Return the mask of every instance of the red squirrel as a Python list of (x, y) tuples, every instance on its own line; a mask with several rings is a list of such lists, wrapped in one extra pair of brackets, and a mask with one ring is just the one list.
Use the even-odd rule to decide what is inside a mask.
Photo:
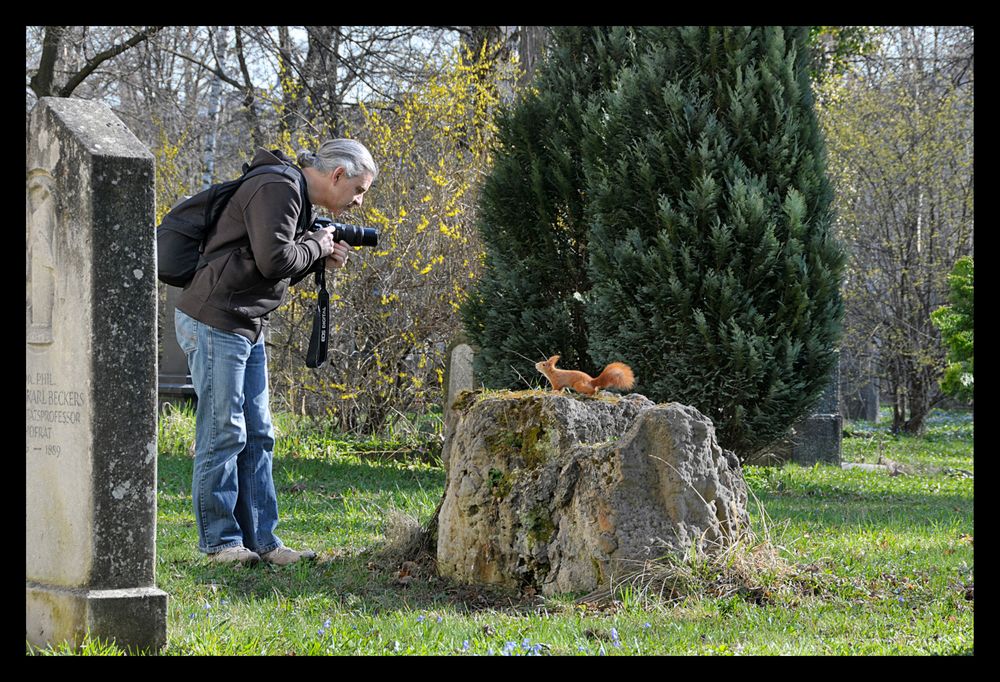
[(611, 387), (625, 389), (630, 389), (635, 385), (634, 375), (630, 367), (622, 362), (611, 362), (595, 379), (582, 371), (557, 369), (555, 365), (561, 356), (556, 355), (543, 362), (539, 362), (535, 364), (536, 369), (547, 377), (555, 391), (561, 391), (568, 387), (583, 395), (592, 395), (600, 388)]

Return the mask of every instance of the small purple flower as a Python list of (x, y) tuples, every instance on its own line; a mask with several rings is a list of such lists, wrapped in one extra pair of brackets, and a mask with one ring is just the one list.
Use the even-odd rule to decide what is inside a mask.
[(470, 641), (468, 640), (464, 640), (462, 646), (462, 651), (468, 651), (470, 648)]
[(421, 623), (424, 622), (425, 618), (423, 615), (421, 615), (417, 617), (416, 621), (417, 623)]
[(648, 629), (651, 628), (651, 624), (648, 622), (647, 622), (642, 626), (644, 629)]
[(319, 636), (323, 636), (327, 631), (330, 627), (331, 621), (328, 617), (324, 622), (321, 628), (317, 632)]
[(443, 617), (439, 616), (437, 618), (437, 623), (439, 623), (439, 624), (443, 621)]

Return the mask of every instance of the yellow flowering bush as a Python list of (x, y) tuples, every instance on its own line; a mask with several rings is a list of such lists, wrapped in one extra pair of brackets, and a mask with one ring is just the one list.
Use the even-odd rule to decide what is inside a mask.
[(379, 246), (355, 249), (345, 269), (328, 271), (327, 285), (331, 295), (330, 361), (318, 370), (306, 370), (303, 361), (316, 294), (311, 276), (296, 289), (279, 314), (281, 331), (272, 341), (274, 393), (284, 398), (286, 406), (308, 414), (331, 417), (340, 429), (372, 433), (381, 429), (394, 415), (421, 411), (441, 401), (445, 347), (462, 326), (457, 311), (468, 287), (478, 274), (483, 250), (474, 224), (479, 187), (490, 166), (495, 129), (494, 114), (500, 102), (499, 81), (513, 78), (516, 62), (499, 58), (500, 51), (485, 45), (478, 54), (456, 49), (436, 75), (395, 103), (371, 101), (360, 107), (360, 117), (350, 125), (347, 135), (366, 144), (379, 166), (379, 175), (353, 220), (379, 231)]

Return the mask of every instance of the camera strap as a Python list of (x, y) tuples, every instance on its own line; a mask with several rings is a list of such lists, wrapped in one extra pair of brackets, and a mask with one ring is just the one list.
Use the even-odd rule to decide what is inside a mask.
[(315, 310), (306, 361), (306, 366), (310, 368), (317, 368), (323, 365), (327, 359), (328, 351), (329, 309), (329, 295), (326, 288), (325, 273), (325, 259), (320, 259), (320, 264), (315, 274), (318, 295), (317, 306)]

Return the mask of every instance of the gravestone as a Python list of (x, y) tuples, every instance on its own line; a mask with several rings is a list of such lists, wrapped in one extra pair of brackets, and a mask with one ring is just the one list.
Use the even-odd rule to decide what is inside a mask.
[(186, 356), (176, 340), (174, 317), (177, 301), (183, 289), (164, 284), (166, 292), (164, 305), (165, 312), (161, 329), (158, 384), (159, 405), (170, 404), (196, 403), (196, 396)]
[(828, 384), (812, 415), (802, 420), (793, 427), (789, 440), (791, 441), (791, 461), (806, 466), (811, 466), (819, 462), (840, 465), (842, 444), (843, 418), (840, 412), (840, 390), (839, 363), (834, 363)]
[(840, 411), (840, 362), (834, 364), (822, 396), (814, 409), (812, 414), (796, 423), (788, 432), (786, 436), (769, 448), (747, 458), (746, 463), (764, 466), (779, 465), (789, 462), (809, 466), (818, 463), (840, 465), (840, 457), (844, 428), (844, 419)]
[(785, 437), (766, 451), (749, 458), (746, 463), (757, 465), (772, 465), (792, 462), (805, 466), (811, 466), (817, 463), (833, 464), (839, 466), (841, 462), (843, 419), (840, 410), (840, 378), (839, 361), (833, 367), (824, 391), (812, 414), (796, 423)]
[(459, 334), (446, 349), (446, 362), (444, 380), (445, 389), (443, 415), (446, 421), (454, 402), (463, 391), (473, 391), (480, 388), (474, 374), (474, 362), (475, 352), (464, 336)]
[(154, 207), (154, 169), (152, 155), (103, 103), (76, 99), (41, 98), (31, 112), (27, 142), (26, 257), (26, 640), (40, 646), (65, 642), (78, 646), (85, 635), (113, 640), (122, 648), (157, 649), (165, 644), (167, 595), (155, 587), (157, 424), (157, 367), (156, 282), (153, 229)]

